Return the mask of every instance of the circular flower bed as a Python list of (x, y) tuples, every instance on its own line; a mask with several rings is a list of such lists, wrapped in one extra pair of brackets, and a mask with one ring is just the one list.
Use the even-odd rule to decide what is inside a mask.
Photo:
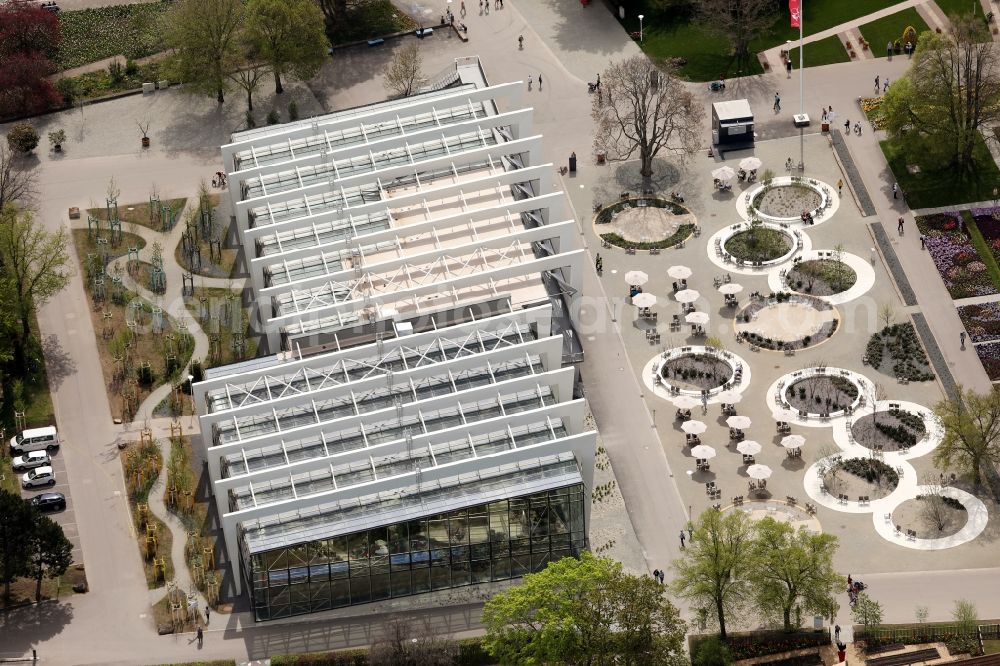
[(788, 272), (786, 276), (786, 284), (797, 292), (820, 296), (825, 296), (841, 293), (851, 288), (857, 282), (857, 275), (853, 268), (842, 262), (832, 259), (815, 259), (797, 262)]
[(892, 511), (892, 522), (903, 530), (914, 530), (918, 539), (935, 539), (950, 536), (960, 531), (968, 521), (968, 514), (966, 508), (959, 500), (935, 493), (918, 496), (904, 501)]
[(757, 346), (772, 350), (801, 349), (817, 344), (831, 336), (837, 330), (839, 319), (833, 306), (817, 298), (780, 292), (765, 299), (754, 299), (737, 315), (735, 326), (738, 338)]
[(737, 259), (746, 262), (771, 262), (783, 257), (789, 253), (794, 246), (794, 241), (789, 234), (780, 229), (762, 226), (737, 232), (725, 240), (723, 244), (724, 250)]
[(819, 374), (797, 379), (785, 388), (784, 394), (787, 402), (791, 408), (803, 412), (817, 414), (829, 414), (840, 412), (853, 405), (858, 400), (860, 393), (858, 385), (846, 376), (836, 375)]
[(702, 391), (706, 389), (711, 390), (727, 384), (733, 377), (733, 368), (726, 361), (713, 355), (705, 353), (692, 353), (667, 360), (660, 368), (660, 376), (668, 383), (681, 389)]
[(906, 450), (920, 442), (927, 434), (926, 426), (920, 415), (903, 410), (894, 410), (890, 411), (881, 411), (861, 417), (851, 423), (851, 432), (855, 443), (870, 449), (880, 449), (884, 451), (893, 451)]
[(781, 219), (799, 217), (803, 211), (812, 211), (818, 208), (822, 202), (822, 197), (820, 193), (812, 188), (800, 182), (794, 182), (789, 184), (766, 187), (752, 199), (751, 206), (762, 214), (768, 217)]
[(688, 209), (671, 201), (657, 198), (642, 198), (640, 199), (624, 199), (602, 208), (596, 216), (594, 221), (596, 233), (605, 241), (612, 245), (627, 249), (667, 249), (682, 242), (692, 235), (697, 223), (695, 217)]
[(839, 460), (826, 469), (823, 474), (823, 481), (829, 493), (835, 495), (846, 494), (851, 500), (863, 495), (872, 499), (879, 499), (888, 495), (898, 486), (899, 476), (895, 469), (881, 460), (866, 457)]

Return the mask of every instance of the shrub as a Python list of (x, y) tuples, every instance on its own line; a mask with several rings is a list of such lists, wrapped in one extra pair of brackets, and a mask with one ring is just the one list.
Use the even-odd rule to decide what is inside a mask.
[(892, 486), (898, 485), (899, 476), (896, 470), (884, 462), (880, 460), (869, 458), (855, 458), (842, 461), (839, 466), (845, 471), (869, 482), (875, 482), (884, 481)]
[(713, 636), (693, 646), (691, 660), (692, 666), (728, 666), (732, 661), (732, 657), (728, 648), (718, 637)]
[(137, 63), (133, 60), (127, 58), (125, 66), (125, 75), (132, 77), (136, 76), (139, 72), (139, 67)]
[(33, 151), (37, 146), (39, 142), (39, 134), (32, 124), (24, 122), (15, 124), (8, 132), (7, 137), (7, 142), (10, 149), (15, 152), (23, 154), (27, 154)]
[(288, 117), (289, 121), (294, 121), (299, 119), (299, 111), (297, 103), (293, 99), (288, 106)]
[(119, 60), (115, 59), (108, 64), (108, 72), (111, 79), (112, 83), (117, 84), (124, 80), (125, 76), (125, 68)]
[(55, 86), (56, 90), (62, 97), (66, 105), (72, 105), (77, 95), (77, 87), (76, 82), (73, 78), (67, 77), (62, 77), (56, 81)]
[(269, 111), (266, 117), (266, 121), (268, 125), (274, 125), (280, 123), (280, 117), (277, 111), (273, 109)]

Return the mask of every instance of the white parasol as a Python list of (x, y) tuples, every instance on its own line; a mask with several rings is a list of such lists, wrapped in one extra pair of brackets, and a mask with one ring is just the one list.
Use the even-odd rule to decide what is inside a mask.
[(666, 274), (672, 278), (685, 280), (692, 275), (692, 271), (689, 267), (681, 265), (670, 266)]
[(761, 443), (751, 440), (746, 440), (737, 444), (737, 451), (745, 455), (757, 455), (762, 449)]
[(688, 434), (700, 435), (707, 430), (707, 426), (704, 422), (696, 420), (688, 420), (681, 425), (682, 431)]
[(698, 459), (709, 459), (714, 458), (717, 454), (716, 450), (712, 447), (704, 444), (701, 444), (691, 448), (690, 453), (692, 456)]
[(735, 170), (731, 167), (727, 165), (721, 167), (712, 171), (711, 174), (713, 178), (722, 181), (730, 181), (736, 174)]
[(771, 476), (772, 472), (771, 468), (765, 465), (759, 464), (752, 464), (746, 470), (749, 477), (755, 479), (760, 480), (769, 478)]
[(753, 171), (758, 169), (762, 166), (762, 162), (759, 158), (751, 156), (744, 159), (740, 161), (739, 166), (742, 169), (746, 171)]
[(701, 401), (696, 397), (689, 395), (678, 395), (671, 400), (674, 405), (680, 409), (690, 409), (701, 404)]
[(678, 302), (685, 303), (691, 303), (699, 299), (701, 294), (697, 291), (692, 289), (684, 289), (676, 292), (675, 297)]
[(716, 398), (723, 404), (728, 404), (733, 405), (738, 403), (743, 399), (743, 394), (737, 391), (731, 390), (725, 390), (716, 395)]
[(805, 444), (805, 438), (801, 435), (794, 434), (783, 437), (780, 444), (787, 449), (794, 449), (799, 448)]
[(708, 323), (710, 318), (709, 314), (704, 312), (696, 311), (685, 315), (685, 321), (688, 323), (698, 325), (704, 325)]
[(731, 282), (721, 285), (718, 289), (719, 293), (726, 294), (726, 295), (737, 294), (743, 290), (743, 286), (740, 284)]
[(624, 277), (627, 284), (634, 286), (641, 286), (648, 282), (649, 277), (645, 272), (637, 270), (633, 270), (626, 272)]
[(727, 418), (726, 422), (729, 427), (737, 429), (749, 428), (751, 425), (751, 420), (749, 417), (741, 415), (735, 415)]
[(646, 308), (651, 307), (656, 304), (657, 298), (653, 293), (643, 292), (632, 297), (632, 304), (637, 307), (642, 308)]

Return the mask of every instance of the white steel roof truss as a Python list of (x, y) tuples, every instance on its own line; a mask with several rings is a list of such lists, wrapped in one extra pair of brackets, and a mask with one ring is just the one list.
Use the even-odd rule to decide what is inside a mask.
[(351, 401), (356, 415), (360, 415), (361, 414), (359, 406), (357, 401), (355, 392), (352, 389), (350, 392)]
[(441, 143), (445, 150), (446, 155), (451, 155), (451, 150), (448, 144), (448, 138), (443, 132), (439, 135)]
[[(280, 446), (286, 466), (292, 464), (289, 458), (287, 449), (286, 444), (284, 439), (280, 439)], [(244, 458), (245, 456), (245, 450), (244, 452)]]
[(498, 391), (496, 395), (496, 404), (502, 416), (506, 417), (507, 415), (506, 411), (504, 407), (501, 393)]

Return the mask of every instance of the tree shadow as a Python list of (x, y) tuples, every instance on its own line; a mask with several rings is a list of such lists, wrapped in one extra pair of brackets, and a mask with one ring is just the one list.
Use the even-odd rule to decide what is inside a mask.
[(64, 379), (76, 371), (76, 363), (63, 349), (57, 336), (53, 334), (43, 338), (41, 345), (45, 360), (46, 371), (52, 390), (58, 390)]
[(9, 654), (29, 654), (32, 647), (59, 634), (73, 618), (73, 602), (61, 602), (53, 600), (12, 609), (0, 612), (0, 632), (3, 636), (4, 653)]

